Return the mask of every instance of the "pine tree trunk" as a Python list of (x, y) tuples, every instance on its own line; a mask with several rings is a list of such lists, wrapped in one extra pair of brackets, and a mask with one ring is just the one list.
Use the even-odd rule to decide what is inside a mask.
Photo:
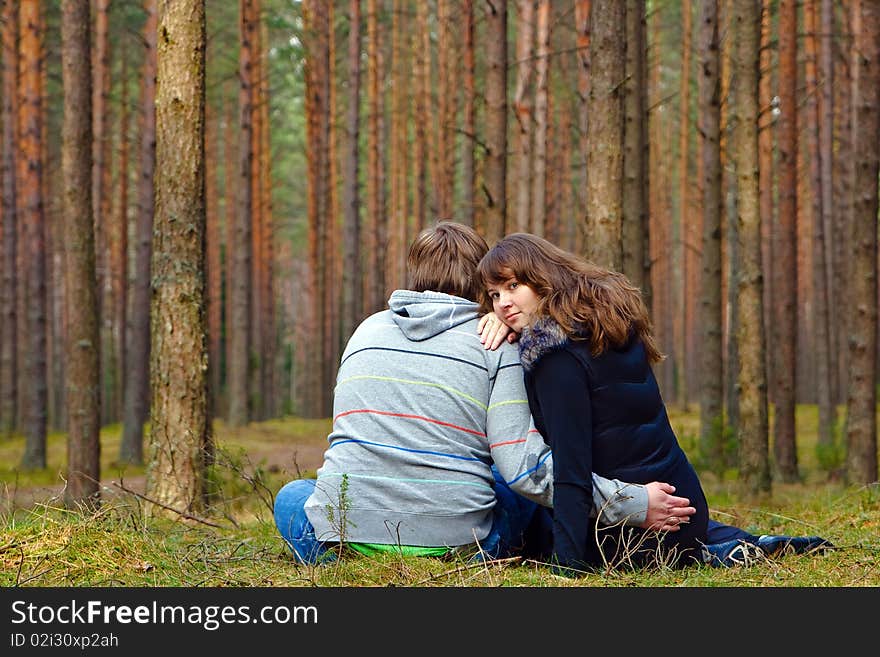
[(428, 143), (428, 119), (430, 103), (430, 35), (428, 21), (428, 3), (422, 1), (418, 6), (416, 19), (418, 27), (414, 30), (415, 54), (414, 77), (415, 81), (414, 98), (415, 107), (414, 148), (413, 165), (414, 169), (415, 187), (413, 194), (413, 215), (415, 222), (415, 231), (420, 231), (426, 227), (428, 199), (428, 167), (427, 163)]
[(854, 134), (859, 135), (855, 148), (856, 176), (854, 190), (854, 218), (852, 235), (853, 245), (851, 291), (853, 301), (850, 334), (850, 374), (847, 408), (847, 477), (853, 483), (870, 483), (878, 480), (877, 452), (876, 393), (877, 313), (877, 259), (878, 173), (880, 169), (880, 106), (880, 7), (874, 2), (862, 0), (855, 51), (858, 55), (858, 84), (855, 96)]
[(0, 434), (8, 438), (16, 428), (16, 415), (18, 404), (18, 388), (17, 384), (19, 363), (18, 354), (17, 314), (18, 282), (16, 260), (19, 238), (17, 227), (17, 201), (16, 152), (18, 143), (16, 125), (18, 113), (18, 20), (19, 0), (7, 0), (2, 9), (2, 22), (0, 26), (2, 41), (2, 118), (2, 188), (2, 300), (0, 304), (2, 315), (2, 325), (0, 351)]
[(360, 222), (359, 150), (360, 118), (359, 108), (361, 93), (360, 87), (361, 69), (360, 65), (361, 47), (360, 29), (361, 25), (360, 0), (350, 0), (349, 8), (348, 63), (349, 78), (348, 83), (346, 122), (347, 135), (345, 156), (343, 160), (343, 237), (343, 265), (341, 323), (341, 338), (346, 343), (362, 315), (361, 275)]
[[(264, 319), (259, 329), (263, 332), (261, 361), (265, 364), (262, 370), (261, 393), (266, 405), (267, 417), (277, 417), (276, 357), (277, 349), (275, 293), (276, 285), (276, 241), (272, 195), (273, 184), (270, 121), (270, 96), (268, 62), (268, 47), (264, 47), (261, 53), (265, 73), (260, 79), (263, 101), (260, 110), (262, 114), (260, 139), (262, 143), (262, 151), (265, 155), (260, 162), (262, 170), (260, 196), (263, 209), (261, 213), (265, 238), (263, 259), (265, 268), (262, 282), (263, 288), (261, 297), (265, 300)], [(268, 40), (268, 28), (265, 20), (261, 25), (262, 36), (261, 40), (265, 45)]]
[(116, 310), (115, 315), (116, 337), (117, 387), (119, 392), (117, 406), (114, 410), (114, 417), (120, 420), (124, 417), (124, 380), (127, 363), (126, 355), (128, 310), (129, 232), (128, 214), (129, 206), (129, 124), (130, 120), (128, 90), (128, 65), (127, 48), (122, 46), (121, 58), (122, 62), (119, 131), (119, 176), (118, 199), (118, 240), (116, 254)]
[(833, 89), (835, 85), (833, 71), (833, 39), (832, 0), (821, 0), (819, 22), (819, 76), (821, 80), (818, 96), (819, 139), (822, 207), (822, 223), (824, 240), (825, 286), (829, 317), (827, 322), (829, 347), (828, 354), (829, 414), (831, 426), (832, 442), (837, 443), (837, 401), (839, 394), (837, 345), (838, 341), (838, 322), (832, 319), (832, 309), (842, 307), (834, 294), (834, 272), (838, 265), (834, 257), (833, 234), (838, 218), (834, 215), (833, 194), (833, 184), (836, 176), (833, 165), (833, 139), (834, 117)]
[(261, 31), (262, 18), (260, 0), (251, 0), (251, 31), (249, 40), (251, 93), (250, 112), (250, 145), (251, 151), (249, 184), (251, 199), (250, 227), (251, 243), (251, 283), (248, 391), (248, 420), (253, 421), (265, 420), (264, 399), (261, 394), (263, 338), (262, 327), (264, 308), (263, 290), (264, 252), (262, 185), (262, 163), (264, 156), (260, 136), (262, 132), (262, 120), (261, 107), (264, 101), (261, 82), (263, 78)]
[(229, 418), (229, 404), (230, 372), (233, 342), (231, 335), (233, 323), (233, 314), (232, 291), (233, 287), (232, 274), (234, 258), (234, 243), (238, 208), (238, 197), (237, 182), (239, 174), (238, 135), (239, 122), (238, 79), (229, 81), (229, 93), (225, 94), (226, 98), (235, 99), (227, 103), (225, 110), (224, 160), (224, 186), (223, 212), (224, 216), (222, 241), (225, 246), (222, 267), (222, 282), (224, 302), (223, 315), (224, 327), (222, 348), (225, 356), (223, 377), (224, 383), (222, 390), (222, 416)]
[(453, 57), (457, 59), (458, 53), (454, 51), (450, 9), (450, 0), (437, 0), (437, 20), (438, 42), (437, 49), (438, 71), (438, 119), (436, 123), (435, 153), (436, 159), (435, 173), (436, 217), (443, 219), (451, 219), (453, 215), (453, 193), (454, 187), (452, 166), (455, 144), (455, 117), (456, 113), (455, 62)]
[(219, 124), (218, 115), (210, 104), (206, 104), (205, 141), (206, 167), (205, 175), (206, 219), (206, 255), (208, 355), (210, 419), (217, 415), (219, 397), (221, 366), (220, 352), (222, 300), (221, 277), (221, 256), (218, 202), (217, 167), (216, 163), (221, 161), (219, 157)]
[(19, 121), (20, 137), (24, 159), (24, 172), (19, 196), (23, 211), (22, 217), (26, 228), (23, 252), (27, 285), (25, 294), (27, 330), (24, 334), (27, 350), (25, 354), (25, 371), (28, 378), (24, 428), (25, 434), (25, 452), (22, 459), (22, 467), (26, 469), (41, 469), (46, 467), (47, 411), (47, 368), (46, 357), (47, 343), (45, 219), (45, 206), (42, 191), (43, 181), (42, 146), (44, 114), (42, 110), (43, 82), (42, 75), (44, 24), (39, 2), (26, 2), (20, 8), (21, 63)]
[(769, 493), (770, 485), (768, 450), (768, 418), (765, 361), (765, 344), (762, 303), (762, 290), (760, 214), (758, 192), (758, 72), (760, 17), (757, 5), (750, 2), (736, 2), (734, 9), (734, 26), (737, 42), (735, 72), (737, 79), (736, 100), (737, 122), (734, 152), (739, 200), (738, 224), (739, 256), (740, 266), (736, 280), (739, 321), (736, 337), (739, 351), (739, 367), (737, 379), (739, 394), (740, 422), (738, 428), (740, 448), (740, 477), (746, 491), (753, 494)]
[[(691, 325), (690, 302), (693, 290), (689, 287), (692, 258), (689, 247), (692, 227), (689, 171), (690, 141), (690, 115), (691, 39), (692, 25), (690, 0), (684, 0), (681, 4), (682, 40), (681, 53), (681, 71), (679, 83), (679, 105), (678, 194), (679, 210), (677, 218), (677, 239), (673, 238), (674, 247), (673, 268), (673, 283), (676, 295), (674, 302), (677, 313), (674, 329), (674, 361), (676, 373), (676, 402), (686, 408), (689, 402), (689, 373), (692, 354), (690, 350), (690, 329)], [(672, 234), (676, 234), (675, 226)]]
[[(737, 290), (736, 278), (740, 267), (737, 230), (738, 193), (734, 163), (735, 159), (734, 121), (729, 118), (735, 115), (734, 101), (736, 79), (732, 71), (735, 43), (734, 38), (726, 38), (722, 40), (720, 71), (721, 85), (721, 134), (720, 138), (722, 171), (722, 305), (723, 346), (725, 353), (725, 409), (727, 425), (734, 428), (739, 425), (739, 398), (737, 390), (738, 365), (739, 359), (736, 336), (739, 324), (739, 313), (736, 300)], [(719, 34), (731, 34), (733, 30), (733, 0), (719, 0)], [(736, 450), (731, 449), (725, 456), (726, 464), (731, 467), (736, 465)], [(739, 439), (734, 430), (735, 441)]]
[(68, 464), (65, 504), (73, 509), (83, 503), (96, 503), (100, 492), (100, 384), (99, 361), (100, 348), (95, 277), (95, 259), (90, 178), (92, 152), (91, 113), (90, 13), (88, 0), (64, 0), (62, 7), (62, 72), (64, 95), (62, 166), (64, 185), (64, 223), (65, 281), (68, 321), (65, 349), (67, 372)]
[(543, 237), (547, 231), (547, 203), (546, 196), (548, 149), (550, 115), (549, 100), (550, 50), (550, 0), (540, 0), (537, 8), (536, 21), (535, 98), (534, 109), (535, 122), (534, 137), (533, 172), (530, 183), (532, 187), (530, 216), (532, 233)]
[(771, 325), (773, 329), (772, 352), (775, 356), (772, 372), (775, 379), (774, 452), (776, 467), (783, 482), (792, 482), (798, 479), (795, 421), (797, 368), (797, 269), (796, 256), (797, 234), (797, 161), (798, 145), (797, 66), (797, 0), (781, 0), (779, 11), (779, 78), (780, 112), (778, 129), (779, 157), (778, 217), (772, 236), (773, 316)]
[(626, 76), (624, 106), (625, 123), (624, 140), (623, 215), (623, 273), (642, 291), (644, 299), (649, 288), (649, 266), (648, 262), (649, 236), (647, 201), (648, 184), (646, 159), (647, 151), (645, 92), (646, 82), (644, 64), (645, 39), (644, 35), (645, 3), (641, 1), (627, 3), (626, 18)]
[(337, 226), (339, 214), (338, 179), (337, 117), (335, 35), (333, 15), (333, 4), (329, 2), (322, 16), (324, 35), (322, 47), (325, 51), (322, 78), (327, 105), (322, 124), (323, 136), (322, 141), (326, 150), (321, 185), (325, 206), (321, 219), (323, 266), (323, 301), (322, 305), (323, 323), (323, 354), (322, 361), (324, 385), (321, 390), (321, 417), (328, 417), (332, 415), (333, 396), (332, 391), (339, 359), (338, 334), (338, 283), (339, 279), (338, 234)]
[(390, 201), (387, 252), (385, 260), (385, 270), (386, 288), (390, 290), (405, 286), (405, 262), (407, 243), (407, 222), (408, 212), (407, 191), (408, 151), (407, 147), (408, 109), (407, 99), (409, 92), (407, 83), (406, 64), (403, 58), (406, 29), (404, 12), (399, 0), (395, 0), (395, 10), (392, 17), (391, 36), (391, 105), (392, 109), (390, 127), (392, 144), (389, 153)]
[(506, 230), (507, 212), (506, 187), (507, 128), (507, 0), (483, 0), (486, 44), (485, 64), (486, 68), (485, 79), (486, 112), (485, 127), (485, 141), (486, 153), (484, 167), (484, 187), (485, 205), (483, 235), (490, 245), (500, 239)]
[(773, 68), (771, 44), (772, 34), (771, 0), (761, 0), (761, 20), (759, 70), (759, 120), (758, 124), (759, 176), (759, 204), (762, 221), (761, 234), (762, 265), (764, 286), (763, 295), (764, 323), (767, 328), (767, 360), (766, 367), (768, 382), (768, 400), (773, 401), (773, 365), (771, 355), (775, 349), (771, 325), (773, 275), (772, 270), (773, 263), (770, 257), (771, 233), (773, 228), (775, 183), (776, 179), (773, 158), (773, 144), (774, 140), (773, 123), (772, 72)]
[(476, 166), (475, 147), (477, 130), (476, 119), (476, 73), (474, 0), (462, 0), (461, 12), (465, 23), (464, 32), (464, 40), (462, 45), (463, 73), (462, 87), (463, 93), (463, 125), (464, 143), (462, 151), (461, 177), (462, 195), (462, 207), (460, 221), (469, 226), (475, 226), (475, 190)]
[(826, 256), (824, 216), (822, 186), (822, 155), (819, 142), (820, 121), (818, 99), (821, 92), (818, 87), (817, 68), (818, 51), (817, 46), (815, 12), (815, 1), (804, 4), (804, 17), (806, 57), (805, 66), (805, 81), (808, 92), (806, 107), (806, 125), (810, 164), (809, 175), (812, 201), (813, 273), (813, 303), (814, 313), (816, 374), (815, 387), (818, 398), (819, 416), (817, 447), (820, 451), (820, 465), (827, 468), (827, 462), (823, 456), (824, 450), (830, 449), (834, 442), (833, 430), (835, 410), (832, 402), (831, 389), (830, 326), (829, 303), (826, 270), (827, 265)]
[(366, 258), (364, 274), (365, 298), (364, 314), (370, 314), (379, 310), (382, 306), (385, 287), (384, 274), (384, 263), (379, 257), (385, 246), (380, 234), (384, 210), (384, 179), (382, 162), (380, 156), (380, 147), (382, 136), (382, 115), (383, 107), (380, 91), (380, 82), (382, 63), (379, 45), (380, 33), (377, 0), (368, 0), (367, 19), (367, 59), (368, 65), (367, 104), (369, 109), (368, 138), (368, 165), (366, 189), (367, 199), (367, 215), (365, 224), (364, 247)]
[(101, 370), (102, 423), (110, 423), (115, 394), (113, 382), (115, 360), (112, 349), (111, 329), (113, 314), (112, 300), (109, 291), (112, 280), (111, 268), (112, 230), (108, 204), (108, 180), (111, 164), (108, 138), (110, 118), (109, 107), (110, 79), (109, 0), (94, 0), (94, 45), (92, 67), (93, 82), (92, 119), (92, 198), (96, 251), (96, 278), (101, 348)]
[(327, 298), (328, 272), (332, 266), (326, 255), (328, 215), (332, 212), (329, 190), (329, 114), (330, 110), (329, 87), (328, 17), (321, 2), (311, 2), (304, 7), (308, 38), (306, 46), (310, 55), (306, 78), (308, 127), (309, 205), (308, 209), (309, 277), (309, 289), (311, 303), (310, 324), (314, 329), (310, 332), (307, 347), (307, 402), (303, 413), (309, 417), (325, 417), (329, 383), (326, 379), (328, 372), (325, 363), (328, 348), (327, 337)]
[[(576, 189), (577, 217), (586, 216), (586, 163), (588, 148), (588, 106), (591, 75), (590, 70), (590, 22), (591, 0), (575, 0), (575, 14), (578, 73), (577, 78), (577, 117), (578, 122), (577, 165), (574, 169), (576, 178)], [(577, 253), (584, 252), (582, 224), (578, 221), (574, 228), (574, 240), (570, 249)]]
[[(834, 139), (837, 145), (834, 155), (834, 168), (837, 172), (833, 181), (834, 222), (832, 240), (834, 248), (834, 284), (833, 295), (839, 307), (850, 307), (849, 292), (849, 256), (851, 252), (850, 240), (852, 225), (852, 213), (854, 166), (854, 143), (852, 131), (852, 80), (849, 62), (853, 48), (850, 24), (854, 3), (840, 8), (835, 27), (843, 36), (836, 40), (835, 60), (834, 111)], [(847, 313), (836, 316), (838, 342), (833, 346), (837, 353), (839, 389), (835, 404), (845, 404), (847, 393), (846, 389), (849, 369), (848, 327), (849, 317)]]
[(700, 74), (698, 80), (700, 135), (702, 135), (702, 208), (703, 212), (699, 325), (701, 329), (701, 366), (699, 372), (700, 404), (700, 454), (711, 468), (720, 468), (723, 448), (723, 382), (721, 268), (721, 202), (720, 103), (718, 8), (717, 0), (707, 0), (701, 4), (699, 31)]
[(140, 152), (140, 165), (138, 189), (138, 215), (135, 230), (135, 268), (131, 294), (132, 311), (131, 315), (128, 347), (129, 365), (125, 373), (123, 435), (120, 445), (119, 462), (138, 464), (143, 462), (144, 425), (147, 420), (150, 398), (150, 318), (153, 223), (155, 190), (154, 177), (156, 162), (156, 120), (155, 116), (157, 7), (156, 0), (144, 0), (146, 15), (143, 31), (143, 41), (145, 46), (142, 82)]
[(252, 323), (253, 282), (252, 275), (252, 233), (253, 191), (251, 183), (253, 164), (253, 51), (255, 24), (252, 0), (240, 0), (239, 7), (240, 48), (239, 55), (239, 113), (237, 199), (237, 208), (234, 224), (234, 238), (228, 243), (229, 275), (227, 292), (232, 314), (232, 321), (229, 327), (230, 359), (228, 364), (229, 424), (233, 427), (243, 426), (251, 420), (250, 399), (250, 366)]
[(626, 40), (624, 3), (608, 0), (597, 0), (592, 3), (591, 20), (591, 60), (593, 75), (589, 100), (590, 131), (588, 143), (587, 174), (586, 257), (597, 264), (619, 271), (622, 267), (623, 97), (622, 83), (625, 73), (625, 58)]
[(146, 495), (157, 504), (150, 505), (147, 511), (165, 515), (167, 506), (180, 512), (198, 514), (204, 507), (206, 488), (206, 459), (209, 437), (207, 414), (207, 355), (204, 263), (205, 226), (204, 175), (205, 58), (206, 34), (204, 0), (161, 0), (159, 6), (156, 115), (157, 127), (156, 158), (156, 195), (153, 264), (154, 295), (151, 307), (151, 385), (152, 391), (150, 457)]
[(516, 86), (513, 102), (513, 110), (516, 141), (515, 152), (516, 182), (515, 229), (519, 232), (530, 232), (532, 225), (531, 218), (532, 204), (531, 200), (532, 188), (531, 181), (533, 161), (532, 151), (535, 122), (533, 114), (530, 89), (532, 74), (535, 64), (534, 54), (535, 4), (534, 0), (517, 0), (516, 73)]
[[(666, 121), (668, 114), (659, 112), (663, 102), (660, 80), (661, 57), (656, 53), (652, 58), (648, 78), (650, 95), (649, 136), (651, 143), (649, 148), (650, 222), (651, 239), (650, 244), (651, 260), (654, 264), (651, 268), (652, 289), (654, 290), (653, 319), (658, 342), (667, 353), (672, 346), (672, 297), (670, 232), (671, 218), (669, 198), (669, 167), (668, 127)], [(657, 365), (657, 375), (664, 398), (670, 402), (675, 400), (673, 358), (668, 358)], [(662, 38), (661, 12), (652, 12), (650, 27), (650, 40), (658, 49)]]

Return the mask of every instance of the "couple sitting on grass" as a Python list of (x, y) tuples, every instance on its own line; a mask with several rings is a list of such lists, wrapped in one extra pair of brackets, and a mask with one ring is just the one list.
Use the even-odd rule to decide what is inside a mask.
[(560, 574), (573, 575), (618, 566), (732, 565), (783, 550), (801, 552), (831, 545), (820, 537), (758, 536), (711, 520), (699, 479), (674, 435), (650, 365), (660, 360), (640, 293), (621, 274), (590, 264), (533, 235), (514, 233), (490, 248), (471, 227), (443, 221), (419, 234), (408, 253), (409, 289), (393, 291), (387, 309), (365, 319), (351, 337), (342, 356), (335, 389), (333, 427), (317, 479), (299, 479), (286, 484), (275, 498), (275, 525), (299, 563), (312, 564), (335, 559), (341, 544), (367, 555), (386, 551), (423, 556), (470, 555), (484, 560), (519, 556), (548, 563)]

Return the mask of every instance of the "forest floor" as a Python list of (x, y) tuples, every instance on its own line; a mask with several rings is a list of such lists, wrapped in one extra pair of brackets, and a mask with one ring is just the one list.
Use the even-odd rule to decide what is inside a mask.
[[(221, 421), (214, 421), (214, 432), (218, 455), (217, 460), (233, 471), (248, 477), (258, 472), (275, 482), (285, 482), (314, 472), (321, 464), (331, 423), (329, 419), (314, 419), (287, 418), (251, 424), (234, 430)], [(64, 433), (49, 434), (47, 442), (47, 468), (36, 471), (22, 471), (19, 466), (24, 450), (24, 437), (16, 437), (0, 440), (0, 511), (11, 511), (46, 504), (53, 505), (62, 498), (65, 484), (67, 454)], [(120, 493), (145, 494), (146, 470), (144, 466), (120, 465), (117, 460), (121, 433), (120, 425), (111, 425), (101, 430), (101, 475), (102, 497), (108, 498)]]
[[(832, 480), (818, 466), (815, 454), (816, 407), (798, 408), (798, 434), (802, 481), (796, 484), (774, 483), (772, 496), (765, 499), (744, 498), (738, 493), (737, 473), (699, 470), (713, 517), (756, 534), (817, 535), (831, 539), (836, 549), (826, 553), (767, 559), (746, 568), (669, 568), (664, 554), (656, 569), (630, 571), (621, 563), (575, 580), (557, 577), (543, 564), (528, 560), (500, 560), (487, 566), (418, 557), (404, 559), (394, 555), (378, 559), (347, 553), (332, 567), (299, 566), (293, 561), (273, 522), (273, 497), (287, 481), (312, 475), (321, 462), (332, 420), (286, 417), (233, 429), (215, 421), (215, 460), (209, 472), (209, 506), (200, 517), (153, 517), (142, 512), (146, 467), (117, 465), (121, 427), (105, 427), (101, 433), (102, 505), (97, 509), (65, 509), (62, 498), (66, 465), (65, 434), (49, 435), (46, 469), (26, 472), (18, 468), (24, 449), (24, 437), (0, 439), (0, 587), (9, 586), (323, 586), (338, 587), (361, 586), (510, 586), (859, 587), (880, 585), (877, 533), (880, 523), (880, 486), (847, 486)], [(671, 410), (670, 416), (682, 447), (690, 454), (697, 454), (697, 410)]]

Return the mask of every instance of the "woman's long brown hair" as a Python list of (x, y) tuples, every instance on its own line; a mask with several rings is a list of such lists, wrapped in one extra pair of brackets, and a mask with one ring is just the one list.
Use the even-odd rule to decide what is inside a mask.
[(571, 339), (585, 339), (589, 341), (591, 353), (596, 357), (608, 349), (624, 347), (634, 332), (643, 342), (650, 363), (656, 363), (664, 359), (654, 340), (648, 312), (639, 290), (622, 274), (599, 266), (561, 249), (544, 239), (528, 233), (514, 233), (498, 241), (480, 261), (477, 272), (483, 284), (480, 300), (485, 312), (494, 309), (485, 287), (500, 284), (511, 278), (529, 286), (539, 298), (535, 317), (550, 316)]

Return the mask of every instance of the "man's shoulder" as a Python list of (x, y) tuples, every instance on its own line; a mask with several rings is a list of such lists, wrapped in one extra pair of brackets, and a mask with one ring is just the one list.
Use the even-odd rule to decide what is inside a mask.
[(361, 321), (354, 330), (353, 335), (366, 329), (369, 329), (383, 324), (388, 325), (393, 325), (393, 321), (391, 317), (391, 311), (385, 308), (384, 310), (378, 311), (368, 316)]

